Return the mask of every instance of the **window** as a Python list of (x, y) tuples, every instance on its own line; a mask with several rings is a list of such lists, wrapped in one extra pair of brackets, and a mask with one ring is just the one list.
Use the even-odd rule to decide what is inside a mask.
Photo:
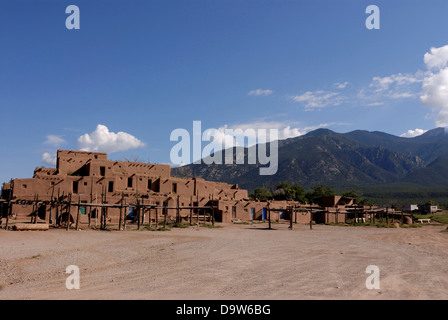
[(22, 188), (25, 189), (27, 188), (27, 185), (26, 184), (22, 184)]
[(78, 181), (73, 181), (73, 193), (77, 194), (78, 192)]
[(129, 176), (127, 186), (130, 188), (132, 188), (133, 184), (133, 179), (134, 178), (130, 177)]
[(113, 192), (114, 190), (113, 191), (114, 187), (114, 183), (113, 181), (109, 181), (108, 188), (108, 192)]
[(100, 174), (101, 176), (105, 176), (106, 168), (102, 166), (100, 168)]

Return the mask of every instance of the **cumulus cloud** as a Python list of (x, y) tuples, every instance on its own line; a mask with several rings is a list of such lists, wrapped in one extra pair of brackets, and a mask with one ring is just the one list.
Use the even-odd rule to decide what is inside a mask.
[(429, 69), (441, 69), (446, 67), (448, 62), (448, 45), (438, 48), (431, 48), (429, 52), (424, 55), (424, 62)]
[(423, 81), (422, 88), (422, 93), (420, 97), (421, 103), (438, 113), (435, 118), (436, 125), (440, 127), (444, 127), (448, 126), (448, 49), (448, 45), (440, 48), (431, 48), (430, 52), (425, 54), (424, 61), (429, 71)]
[(418, 136), (423, 134), (428, 131), (426, 130), (416, 128), (418, 129), (413, 130), (411, 129), (404, 133), (399, 136), (401, 137), (410, 138)]
[(47, 135), (46, 138), (46, 142), (45, 140), (44, 144), (50, 145), (54, 147), (58, 147), (62, 145), (67, 142), (60, 136), (54, 135)]
[(303, 94), (290, 97), (292, 101), (304, 104), (306, 110), (310, 110), (322, 108), (329, 106), (338, 106), (346, 99), (337, 92), (329, 92), (321, 90), (316, 91), (308, 91)]
[(253, 96), (267, 96), (272, 94), (273, 92), (272, 90), (266, 89), (255, 89), (257, 90), (253, 90), (249, 91), (248, 95)]
[(124, 132), (116, 132), (118, 133), (110, 132), (106, 126), (98, 124), (95, 130), (91, 134), (86, 133), (78, 138), (78, 146), (81, 151), (105, 152), (109, 153), (144, 147), (145, 145), (144, 143), (132, 135), (128, 133)]
[(43, 153), (43, 154), (41, 159), (44, 164), (52, 166), (56, 166), (56, 156), (54, 153), (53, 155), (47, 152)]

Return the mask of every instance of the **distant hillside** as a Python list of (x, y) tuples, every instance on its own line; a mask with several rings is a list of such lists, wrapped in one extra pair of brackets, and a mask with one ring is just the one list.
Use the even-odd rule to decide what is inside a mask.
[[(297, 182), (306, 188), (319, 184), (324, 184), (336, 187), (346, 187), (390, 183), (399, 181), (411, 173), (424, 167), (426, 163), (418, 154), (426, 154), (420, 149), (424, 146), (433, 148), (439, 143), (446, 144), (448, 140), (442, 138), (438, 135), (430, 142), (414, 138), (402, 138), (378, 132), (356, 131), (345, 134), (339, 134), (327, 129), (319, 129), (302, 136), (280, 141), (278, 153), (279, 160), (278, 172), (271, 176), (259, 176), (258, 165), (215, 165), (195, 164), (173, 169), (173, 176), (195, 176), (215, 181), (222, 181), (230, 183), (236, 183), (250, 191), (261, 186), (272, 188), (280, 181), (286, 180)], [(393, 148), (403, 150), (403, 144), (408, 150), (404, 153)], [(431, 159), (428, 155), (425, 159)]]
[(427, 186), (440, 186), (444, 187), (448, 186), (448, 156), (441, 156), (427, 166), (423, 168), (416, 170), (405, 177), (400, 181), (413, 183), (422, 185)]

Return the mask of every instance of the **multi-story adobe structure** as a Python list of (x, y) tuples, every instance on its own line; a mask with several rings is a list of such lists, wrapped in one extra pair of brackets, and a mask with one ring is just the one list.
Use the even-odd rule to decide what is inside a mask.
[[(289, 219), (290, 212), (286, 209), (293, 207), (305, 207), (296, 202), (286, 201), (258, 201), (249, 199), (247, 190), (241, 189), (236, 185), (209, 181), (199, 178), (182, 178), (170, 177), (170, 165), (108, 160), (106, 153), (80, 151), (58, 150), (56, 168), (45, 168), (39, 167), (35, 169), (33, 178), (23, 179), (15, 179), (3, 185), (1, 198), (12, 201), (10, 212), (16, 221), (30, 221), (30, 216), (37, 215), (42, 222), (54, 223), (55, 214), (51, 204), (52, 199), (67, 199), (69, 195), (71, 203), (95, 203), (122, 204), (123, 198), (127, 204), (137, 203), (157, 206), (178, 207), (212, 207), (216, 221), (225, 222), (259, 220), (268, 219), (268, 209), (272, 220)], [(86, 223), (88, 218), (98, 219), (99, 209), (90, 207), (81, 211), (81, 223)], [(107, 222), (118, 223), (120, 215), (120, 208), (112, 207), (107, 210)], [(165, 214), (171, 217), (178, 215), (185, 218), (191, 215), (191, 209), (166, 210)], [(295, 215), (295, 221), (307, 223), (310, 219), (309, 213), (303, 210)], [(157, 220), (164, 212), (156, 209), (152, 217)], [(38, 205), (26, 204), (26, 201), (41, 203)]]

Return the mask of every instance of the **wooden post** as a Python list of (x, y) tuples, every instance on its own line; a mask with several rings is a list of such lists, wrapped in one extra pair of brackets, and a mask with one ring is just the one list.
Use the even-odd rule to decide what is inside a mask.
[(67, 217), (66, 222), (66, 230), (68, 231), (70, 227), (70, 217), (71, 201), (71, 193), (69, 193), (68, 198), (68, 203), (66, 213)]
[(270, 211), (271, 213), (270, 208), (270, 204), (268, 201), (268, 215), (269, 229), (271, 229), (271, 216)]
[(190, 208), (189, 221), (190, 227), (192, 224), (192, 219), (193, 207), (192, 209), (193, 205), (193, 199), (191, 195), (190, 200)]
[(164, 201), (162, 211), (164, 215), (164, 221), (163, 228), (166, 228), (167, 214), (167, 210), (165, 202)]
[(51, 226), (52, 222), (52, 209), (53, 205), (54, 189), (54, 184), (53, 184), (51, 196), (50, 201), (49, 219), (49, 223)]
[(137, 204), (136, 208), (137, 212), (137, 230), (140, 230), (141, 222), (141, 210), (139, 200), (137, 195)]
[(59, 215), (59, 210), (60, 194), (60, 190), (58, 187), (58, 194), (57, 199), (55, 203), (55, 208), (56, 210), (55, 215), (55, 225), (58, 225)]
[(199, 199), (198, 194), (196, 194), (197, 198), (197, 203), (196, 201), (197, 205), (197, 209), (196, 207), (197, 213), (197, 224), (199, 227)]
[(80, 196), (78, 196), (78, 206), (77, 210), (76, 225), (76, 230), (78, 230), (79, 225), (80, 209)]
[(8, 211), (6, 219), (5, 230), (8, 230), (9, 216), (13, 215), (12, 214), (12, 205), (11, 200), (12, 202), (13, 186), (10, 190), (8, 204)]
[[(123, 218), (124, 219), (123, 224), (123, 229), (125, 232), (126, 228), (127, 214), (127, 209), (125, 209), (129, 207), (126, 206), (122, 209), (124, 209), (124, 213)], [(125, 203), (126, 205), (126, 202)]]
[(214, 226), (215, 222), (214, 207), (214, 198), (212, 194), (211, 204), (211, 208), (212, 220), (212, 226)]
[(179, 205), (180, 197), (178, 194), (177, 198), (176, 211), (176, 223), (180, 223), (180, 210)]
[(293, 216), (295, 211), (295, 207), (293, 207), (290, 212), (290, 225), (289, 227), (292, 231), (293, 227)]
[[(92, 176), (91, 183), (90, 198), (90, 202), (92, 205), (93, 201), (93, 178)], [(88, 222), (88, 226), (90, 229), (91, 225), (91, 217), (92, 207), (90, 206), (89, 205)]]
[(313, 212), (314, 211), (310, 210), (310, 221), (309, 222), (310, 226), (310, 230), (312, 230), (312, 226), (313, 216)]
[(32, 209), (30, 223), (34, 223), (35, 206), (36, 195), (34, 195), (33, 200)]
[(118, 230), (120, 231), (122, 230), (123, 208), (123, 191), (122, 194), (120, 202), (120, 206), (119, 219), (119, 223)]

